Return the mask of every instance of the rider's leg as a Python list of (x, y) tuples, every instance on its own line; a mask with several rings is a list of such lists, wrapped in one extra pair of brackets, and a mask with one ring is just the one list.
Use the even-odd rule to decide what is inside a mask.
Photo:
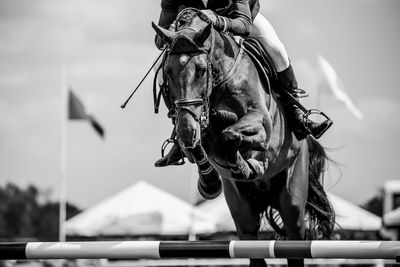
[(289, 67), (290, 63), (288, 55), (286, 50), (282, 42), (281, 42), (272, 26), (266, 18), (260, 13), (258, 13), (254, 20), (253, 25), (252, 32), (251, 30), (250, 37), (256, 38), (264, 47), (272, 58), (276, 71), (279, 72), (283, 71)]
[[(272, 26), (269, 22), (260, 12), (255, 18), (253, 24), (253, 28), (250, 37), (256, 38), (265, 48), (272, 59), (282, 88), (294, 96), (297, 96), (296, 91), (298, 90), (297, 81), (286, 50), (282, 42), (281, 42)], [(328, 119), (321, 123), (317, 123), (305, 118), (303, 112), (296, 104), (291, 101), (286, 101), (289, 103), (285, 103), (286, 110), (292, 118), (292, 125), (297, 138), (301, 139), (310, 133), (316, 138), (318, 138), (331, 126), (332, 121)]]
[[(162, 167), (170, 165), (174, 165), (178, 164), (183, 157), (183, 154), (178, 143), (177, 144), (177, 140), (174, 140), (174, 143), (169, 152), (164, 156), (156, 161), (155, 164), (156, 167)], [(175, 116), (169, 96), (168, 97), (167, 92), (163, 91), (162, 94), (163, 99), (166, 106), (168, 110), (168, 117), (171, 118), (173, 124), (175, 124)], [(166, 89), (162, 87), (164, 83), (162, 71), (157, 71), (160, 66), (161, 62), (161, 60), (155, 66), (154, 70), (155, 69), (157, 76), (157, 81), (158, 85), (161, 91)], [(174, 136), (174, 134), (171, 135)], [(175, 130), (174, 128), (173, 131)]]

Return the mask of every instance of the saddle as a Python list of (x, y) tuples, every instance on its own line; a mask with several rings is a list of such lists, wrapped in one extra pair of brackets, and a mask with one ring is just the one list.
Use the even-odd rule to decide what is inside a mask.
[[(271, 88), (279, 88), (279, 83), (277, 73), (274, 66), (273, 61), (271, 57), (258, 40), (254, 38), (247, 38), (243, 40), (244, 49), (246, 53), (251, 59), (257, 70), (263, 84), (270, 94), (277, 98), (281, 98), (281, 93), (283, 93), (294, 103), (299, 106), (301, 105), (298, 100), (294, 98), (284, 90), (272, 91)], [(297, 88), (296, 91), (297, 97), (300, 98), (307, 97), (308, 93), (302, 89)], [(307, 112), (307, 110), (304, 111)]]
[(246, 54), (250, 57), (258, 72), (264, 87), (268, 89), (269, 93), (277, 94), (279, 92), (271, 92), (271, 88), (276, 87), (272, 85), (278, 84), (278, 80), (277, 73), (274, 66), (272, 59), (268, 53), (265, 50), (260, 42), (254, 38), (247, 38), (243, 40), (244, 50)]

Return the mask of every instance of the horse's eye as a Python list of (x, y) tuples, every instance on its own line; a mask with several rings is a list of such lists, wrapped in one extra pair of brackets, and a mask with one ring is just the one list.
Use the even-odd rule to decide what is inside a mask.
[(197, 78), (203, 77), (207, 71), (207, 68), (205, 67), (200, 68), (197, 72)]

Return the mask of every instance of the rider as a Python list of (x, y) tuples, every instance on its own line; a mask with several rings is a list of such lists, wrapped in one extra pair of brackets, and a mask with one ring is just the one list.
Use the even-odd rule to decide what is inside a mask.
[[(244, 37), (252, 37), (258, 40), (270, 55), (273, 61), (281, 88), (297, 98), (299, 92), (304, 91), (298, 88), (297, 81), (286, 50), (269, 21), (259, 12), (260, 7), (259, 0), (161, 0), (161, 12), (158, 25), (167, 29), (174, 26), (174, 21), (179, 11), (187, 7), (193, 7), (202, 10), (211, 20), (215, 29), (221, 31), (227, 32)], [(298, 139), (303, 139), (309, 134), (313, 135), (315, 138), (319, 138), (333, 123), (329, 118), (320, 123), (314, 122), (309, 119), (305, 118), (304, 113), (296, 104), (283, 94), (283, 98), (285, 109), (289, 116), (289, 120), (292, 125), (293, 131)], [(179, 145), (175, 143), (168, 154), (154, 164), (159, 167), (174, 164), (181, 159), (181, 154)], [(156, 34), (155, 44), (160, 50), (164, 45), (163, 40)]]

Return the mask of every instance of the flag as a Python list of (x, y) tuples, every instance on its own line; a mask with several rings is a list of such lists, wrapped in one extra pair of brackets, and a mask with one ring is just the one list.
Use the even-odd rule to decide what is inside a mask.
[(72, 120), (88, 120), (91, 124), (97, 133), (103, 138), (105, 133), (103, 128), (91, 114), (87, 113), (83, 104), (79, 98), (74, 94), (72, 90), (69, 90), (68, 113), (68, 118)]
[(361, 119), (363, 116), (361, 112), (355, 105), (351, 99), (346, 92), (343, 85), (336, 72), (330, 63), (323, 57), (320, 55), (317, 57), (319, 69), (321, 72), (319, 83), (320, 90), (326, 88), (330, 90), (337, 99), (344, 103), (349, 110), (356, 118)]

